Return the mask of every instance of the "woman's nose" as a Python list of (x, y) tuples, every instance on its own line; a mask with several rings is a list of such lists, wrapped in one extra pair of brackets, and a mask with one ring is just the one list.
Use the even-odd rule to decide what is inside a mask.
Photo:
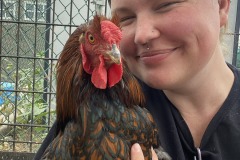
[(135, 34), (134, 41), (136, 44), (143, 45), (154, 39), (159, 37), (160, 36), (160, 32), (155, 23), (153, 19), (150, 18), (150, 20), (146, 19), (142, 20), (139, 19), (136, 24)]

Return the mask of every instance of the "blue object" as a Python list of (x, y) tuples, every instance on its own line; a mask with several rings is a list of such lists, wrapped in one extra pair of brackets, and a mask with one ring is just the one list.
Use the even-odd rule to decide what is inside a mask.
[[(15, 97), (16, 97), (14, 92), (8, 91), (1, 91), (2, 93), (0, 95), (0, 105), (4, 104), (7, 99), (11, 100), (9, 101), (13, 103), (15, 102)], [(11, 90), (15, 91), (14, 90), (15, 83), (5, 82), (0, 82), (0, 86), (1, 86), (0, 88), (3, 90)]]

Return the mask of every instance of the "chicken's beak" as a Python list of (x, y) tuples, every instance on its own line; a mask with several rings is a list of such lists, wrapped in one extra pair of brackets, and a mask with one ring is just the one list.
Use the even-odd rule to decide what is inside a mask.
[(122, 63), (121, 62), (121, 57), (119, 49), (117, 45), (116, 44), (112, 44), (111, 56), (110, 56), (113, 61), (118, 64)]

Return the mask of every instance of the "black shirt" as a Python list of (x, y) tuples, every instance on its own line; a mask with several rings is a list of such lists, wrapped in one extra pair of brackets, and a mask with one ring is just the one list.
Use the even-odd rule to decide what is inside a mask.
[(174, 160), (193, 160), (197, 159), (208, 160), (240, 160), (240, 72), (233, 66), (229, 65), (234, 74), (235, 78), (234, 83), (230, 92), (227, 98), (217, 113), (213, 118), (207, 128), (204, 134), (199, 148), (195, 148), (192, 136), (188, 127), (186, 123), (178, 111), (172, 103), (167, 98), (162, 91), (154, 89), (144, 85), (144, 89), (147, 97), (148, 107), (158, 125), (160, 134), (160, 140), (163, 147), (170, 155)]
[[(240, 72), (236, 68), (231, 65), (229, 65), (233, 72), (235, 77), (234, 83), (230, 92), (227, 98), (222, 106), (217, 113), (213, 118), (206, 130), (204, 134), (199, 148), (195, 148), (191, 134), (188, 127), (186, 123), (178, 111), (172, 103), (168, 99), (162, 91), (151, 88), (143, 84), (144, 91), (146, 96), (148, 109), (152, 114), (159, 127), (159, 135), (161, 144), (165, 150), (169, 153), (173, 160), (240, 160)], [(38, 151), (35, 157), (36, 160), (40, 159), (40, 158), (44, 151), (54, 138), (55, 137), (56, 123), (55, 123)]]

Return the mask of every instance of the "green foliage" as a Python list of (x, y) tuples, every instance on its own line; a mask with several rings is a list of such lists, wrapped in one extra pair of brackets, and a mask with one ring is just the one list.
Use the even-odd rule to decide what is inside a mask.
[[(52, 124), (51, 121), (54, 121), (55, 117), (55, 110), (53, 109), (55, 105), (55, 101), (54, 96), (52, 96), (51, 105), (52, 108), (50, 108), (49, 103), (49, 94), (46, 93), (46, 88), (50, 85), (47, 78), (48, 74), (44, 68), (45, 59), (41, 59), (45, 56), (43, 52), (39, 52), (36, 56), (40, 59), (21, 61), (20, 66), (16, 66), (16, 60), (9, 58), (2, 59), (2, 65), (5, 68), (2, 68), (1, 81), (9, 82), (15, 84), (14, 90), (18, 92), (14, 92), (10, 93), (16, 98), (14, 99), (9, 99), (9, 97), (3, 96), (3, 92), (0, 92), (0, 96), (4, 97), (4, 104), (0, 105), (0, 115), (2, 115), (2, 119), (0, 116), (0, 123), (23, 124), (14, 128), (17, 130), (16, 141), (29, 141), (42, 142), (42, 139), (46, 136), (47, 128), (41, 126), (45, 125)], [(8, 136), (13, 134), (14, 127), (11, 127), (7, 133), (1, 133), (1, 127), (0, 129), (0, 139), (5, 138), (1, 136)], [(38, 127), (29, 127), (32, 125), (40, 126)], [(48, 86), (44, 86), (44, 80), (46, 83)], [(2, 90), (4, 86), (0, 86)], [(35, 148), (38, 149), (38, 146)], [(27, 124), (27, 126), (23, 125)]]

